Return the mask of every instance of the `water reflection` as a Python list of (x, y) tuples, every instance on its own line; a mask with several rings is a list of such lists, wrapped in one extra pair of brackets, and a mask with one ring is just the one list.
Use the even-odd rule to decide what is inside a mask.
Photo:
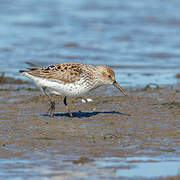
[(94, 161), (83, 164), (74, 164), (69, 159), (68, 161), (62, 156), (56, 156), (56, 159), (53, 158), (49, 159), (40, 157), (48, 157), (41, 154), (38, 159), (24, 160), (17, 159), (11, 160), (1, 160), (0, 167), (1, 165), (0, 177), (7, 179), (16, 179), (20, 180), (26, 177), (31, 177), (31, 179), (71, 179), (75, 178), (77, 179), (81, 178), (86, 179), (98, 179), (103, 177), (104, 179), (113, 178), (118, 178), (122, 177), (126, 179), (127, 178), (135, 177), (152, 178), (156, 178), (164, 176), (173, 176), (180, 175), (180, 167), (179, 158), (175, 158), (165, 159), (149, 157), (139, 157), (119, 158), (115, 157), (109, 158), (99, 158)]

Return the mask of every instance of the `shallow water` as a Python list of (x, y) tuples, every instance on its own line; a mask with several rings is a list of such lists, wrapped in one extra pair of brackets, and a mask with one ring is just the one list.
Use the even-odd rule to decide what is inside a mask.
[(20, 180), (25, 178), (28, 179), (102, 179), (100, 178), (107, 179), (121, 178), (125, 179), (137, 177), (148, 178), (154, 178), (163, 177), (167, 176), (180, 175), (180, 169), (179, 158), (172, 158), (152, 157), (135, 157), (119, 158), (115, 157), (109, 158), (98, 158), (90, 162), (83, 164), (73, 164), (73, 159), (69, 161), (70, 157), (66, 161), (66, 157), (55, 155), (57, 156), (48, 156), (42, 153), (37, 154), (38, 159), (33, 158), (28, 160), (23, 160), (15, 158), (11, 160), (1, 160), (0, 166), (2, 166), (0, 173), (0, 177), (10, 180), (11, 179), (15, 179)]
[(87, 0), (88, 1), (80, 0), (55, 0), (51, 1), (45, 0), (25, 0), (14, 0), (13, 2), (9, 0), (2, 0), (0, 6), (0, 22), (1, 20), (0, 35), (1, 39), (0, 44), (0, 60), (1, 58), (0, 72), (5, 72), (10, 76), (14, 76), (19, 77), (18, 70), (27, 67), (25, 61), (30, 61), (40, 65), (45, 65), (67, 61), (77, 61), (94, 64), (104, 64), (113, 66), (116, 73), (117, 79), (123, 86), (131, 86), (144, 85), (149, 83), (166, 84), (173, 84), (177, 82), (175, 76), (180, 70), (180, 50), (179, 52), (180, 43), (179, 39), (180, 35), (180, 16), (179, 12), (180, 0), (169, 1), (159, 0), (152, 0), (147, 3), (143, 0), (133, 1), (129, 0), (125, 1), (113, 0), (114, 1), (102, 0), (97, 1)]

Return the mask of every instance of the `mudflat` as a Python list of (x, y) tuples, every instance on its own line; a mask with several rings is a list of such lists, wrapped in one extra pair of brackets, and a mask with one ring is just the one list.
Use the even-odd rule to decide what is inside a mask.
[[(126, 88), (128, 95), (127, 97), (122, 96), (119, 91), (110, 86), (100, 88), (89, 93), (88, 98), (92, 98), (93, 102), (83, 104), (79, 99), (73, 98), (68, 98), (68, 103), (71, 107), (74, 118), (70, 118), (63, 103), (63, 97), (53, 95), (52, 97), (56, 102), (56, 110), (53, 119), (47, 115), (49, 104), (46, 98), (39, 90), (34, 88), (31, 84), (20, 83), (20, 85), (14, 84), (1, 83), (0, 96), (0, 159), (7, 159), (16, 158), (25, 159), (32, 158), (32, 155), (36, 152), (54, 156), (65, 155), (72, 164), (85, 163), (93, 160), (98, 157), (118, 157), (141, 156), (165, 156), (178, 157), (180, 153), (180, 89), (179, 85), (170, 87), (150, 86), (143, 88)], [(36, 161), (33, 162), (36, 166)], [(36, 159), (38, 162), (38, 155)]]

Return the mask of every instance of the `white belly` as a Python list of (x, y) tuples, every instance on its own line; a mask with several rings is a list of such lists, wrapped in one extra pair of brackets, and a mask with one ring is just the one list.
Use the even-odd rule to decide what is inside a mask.
[(59, 95), (68, 96), (81, 96), (88, 92), (88, 89), (87, 89), (80, 85), (75, 83), (71, 83), (63, 84), (56, 82), (49, 81), (48, 83), (47, 81), (46, 87), (47, 91), (49, 91), (51, 93)]
[(47, 79), (34, 76), (27, 74), (29, 73), (25, 73), (23, 74), (33, 80), (38, 87), (43, 88), (41, 87), (46, 87), (46, 90), (51, 93), (54, 94), (65, 96), (81, 96), (85, 94), (91, 89), (90, 87), (88, 88), (84, 82), (80, 81), (79, 81), (75, 83), (65, 83), (57, 81), (52, 81)]

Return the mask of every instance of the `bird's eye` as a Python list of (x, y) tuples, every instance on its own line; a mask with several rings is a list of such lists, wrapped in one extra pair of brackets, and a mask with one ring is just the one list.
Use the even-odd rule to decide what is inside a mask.
[(108, 74), (108, 78), (111, 78), (110, 74), (109, 76)]

